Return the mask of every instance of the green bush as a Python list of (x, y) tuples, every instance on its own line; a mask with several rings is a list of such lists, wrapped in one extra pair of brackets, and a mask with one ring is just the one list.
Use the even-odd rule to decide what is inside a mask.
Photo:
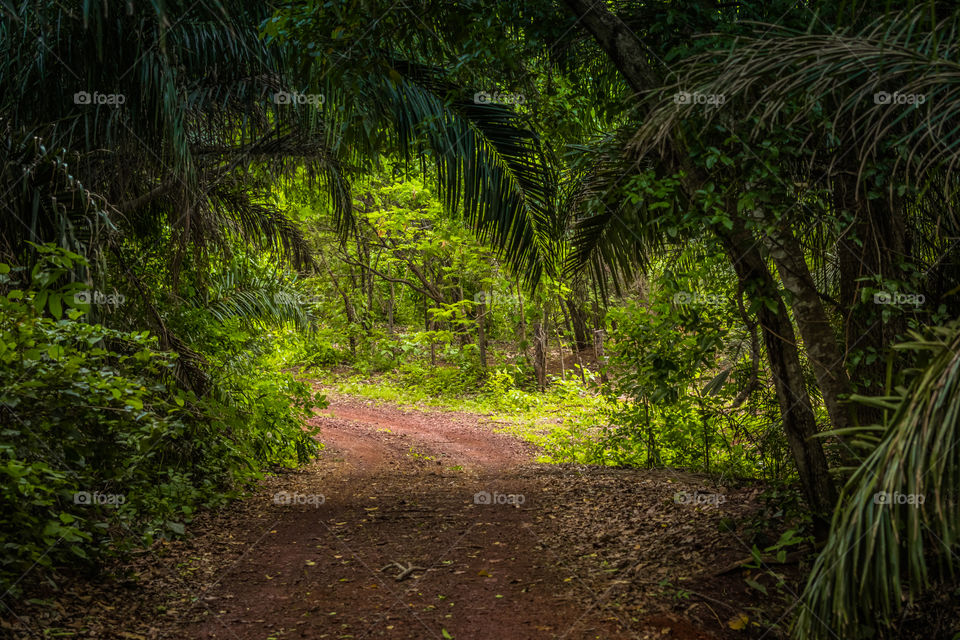
[[(180, 386), (176, 379), (177, 356), (159, 349), (157, 338), (146, 332), (121, 331), (85, 321), (87, 306), (76, 284), (54, 286), (83, 261), (72, 253), (50, 250), (31, 273), (0, 264), (0, 460), (0, 587), (4, 592), (35, 565), (48, 569), (66, 566), (93, 567), (96, 558), (162, 537), (182, 534), (196, 509), (220, 503), (270, 465), (292, 465), (309, 457), (318, 445), (302, 427), (302, 418), (323, 399), (311, 397), (306, 386), (282, 375), (220, 375), (217, 392), (200, 398)], [(53, 571), (34, 572), (51, 580)]]

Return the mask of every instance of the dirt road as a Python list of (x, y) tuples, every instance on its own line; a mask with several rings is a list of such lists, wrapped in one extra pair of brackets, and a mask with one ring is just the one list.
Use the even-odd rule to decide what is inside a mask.
[[(268, 477), (254, 495), (196, 518), (185, 540), (161, 542), (93, 579), (65, 587), (54, 608), (42, 605), (20, 612), (20, 621), (70, 637), (123, 638), (127, 640), (197, 638), (237, 640), (304, 638), (477, 639), (699, 639), (760, 637), (761, 627), (733, 631), (730, 623), (758, 603), (756, 592), (747, 593), (741, 575), (718, 575), (715, 570), (749, 554), (742, 532), (720, 533), (719, 521), (736, 519), (751, 509), (757, 491), (748, 487), (718, 487), (714, 480), (673, 472), (534, 464), (534, 447), (496, 431), (483, 416), (452, 412), (410, 411), (332, 395), (330, 408), (314, 416), (325, 448), (319, 460), (296, 471)], [(695, 505), (676, 500), (677, 491), (723, 491), (720, 504)]]
[(215, 638), (587, 638), (625, 637), (615, 617), (596, 608), (586, 611), (574, 593), (578, 587), (559, 559), (541, 540), (542, 518), (539, 507), (550, 498), (537, 481), (532, 449), (512, 437), (496, 434), (474, 416), (454, 413), (404, 412), (392, 407), (375, 407), (357, 400), (338, 398), (317, 420), (326, 449), (314, 472), (290, 477), (279, 504), (271, 504), (263, 523), (245, 532), (247, 541), (258, 540), (256, 548), (240, 558), (220, 583), (205, 593), (205, 620), (188, 628), (198, 637)]

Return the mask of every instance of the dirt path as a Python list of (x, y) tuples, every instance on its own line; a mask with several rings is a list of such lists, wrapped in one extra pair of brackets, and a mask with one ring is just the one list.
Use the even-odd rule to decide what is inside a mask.
[[(187, 629), (195, 637), (254, 639), (273, 637), (336, 638), (624, 638), (615, 619), (598, 610), (585, 610), (574, 594), (576, 586), (541, 539), (538, 507), (545, 498), (542, 485), (536, 481), (532, 449), (512, 437), (497, 434), (467, 414), (406, 412), (338, 397), (316, 422), (327, 447), (319, 463), (325, 473), (301, 476), (289, 490), (301, 504), (273, 505), (267, 520), (245, 532), (245, 542), (260, 537), (255, 549), (239, 559), (217, 586), (206, 593), (207, 616)], [(401, 570), (418, 566), (400, 581)]]
[[(456, 412), (408, 411), (333, 395), (330, 407), (313, 419), (326, 446), (319, 460), (301, 469), (264, 479), (257, 494), (195, 519), (188, 539), (161, 543), (92, 580), (69, 586), (58, 597), (56, 609), (41, 606), (21, 612), (21, 620), (67, 637), (123, 638), (127, 640), (198, 638), (236, 640), (304, 638), (477, 639), (698, 639), (766, 637), (761, 626), (732, 632), (729, 621), (762, 602), (746, 589), (741, 575), (717, 575), (717, 569), (749, 554), (744, 531), (721, 533), (720, 521), (738, 519), (754, 507), (757, 488), (716, 486), (715, 480), (672, 472), (534, 464), (534, 447), (496, 431), (482, 416)], [(722, 504), (692, 505), (676, 501), (677, 491), (723, 492)]]

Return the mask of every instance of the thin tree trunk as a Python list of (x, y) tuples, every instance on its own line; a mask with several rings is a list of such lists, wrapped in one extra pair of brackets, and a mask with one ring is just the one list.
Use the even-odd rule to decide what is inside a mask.
[(582, 341), (579, 334), (577, 334), (575, 329), (576, 324), (570, 320), (574, 310), (572, 303), (569, 304), (570, 315), (568, 315), (567, 310), (563, 304), (563, 300), (561, 300), (561, 308), (566, 318), (566, 322), (575, 337), (574, 342), (575, 348), (572, 350), (577, 362), (579, 369), (579, 374), (583, 383), (586, 384), (585, 376), (583, 369), (582, 360), (580, 354)]
[[(327, 264), (321, 252), (319, 255), (324, 268), (330, 277), (335, 289), (343, 300), (348, 323), (353, 324), (357, 323), (356, 313), (348, 295), (341, 287), (339, 281)], [(348, 333), (349, 346), (352, 355), (356, 355), (356, 340), (351, 329)]]
[[(434, 321), (430, 318), (429, 309), (429, 300), (428, 296), (424, 295), (424, 309), (425, 331), (434, 331)], [(436, 367), (436, 345), (432, 338), (430, 341), (430, 348), (431, 366)]]
[(559, 323), (555, 324), (555, 331), (558, 338), (558, 344), (559, 360), (561, 372), (561, 380), (565, 382), (565, 369), (563, 351), (563, 347), (564, 345)]
[(388, 330), (391, 335), (394, 334), (394, 319), (395, 297), (394, 283), (390, 282), (390, 292), (387, 313), (388, 311)]
[(647, 467), (651, 468), (660, 464), (660, 458), (658, 449), (656, 443), (653, 427), (650, 420), (649, 409), (649, 398), (644, 395), (643, 400), (647, 438)]
[(729, 230), (719, 224), (715, 227), (734, 267), (741, 287), (753, 295), (775, 303), (776, 310), (771, 310), (766, 303), (758, 305), (758, 316), (777, 393), (784, 429), (809, 506), (814, 514), (816, 535), (823, 538), (829, 530), (829, 515), (836, 502), (836, 492), (829, 472), (826, 458), (820, 440), (816, 438), (817, 428), (811, 403), (805, 385), (793, 328), (783, 301), (750, 232), (744, 227), (742, 219), (735, 217), (733, 229)]
[(541, 392), (545, 390), (546, 384), (546, 332), (542, 322), (536, 322), (534, 329), (535, 354), (534, 361), (534, 367), (537, 380), (538, 388)]
[(803, 252), (792, 233), (788, 229), (767, 240), (784, 288), (791, 293), (793, 314), (803, 339), (806, 354), (811, 364), (833, 426), (836, 430), (849, 427), (849, 415), (842, 398), (850, 394), (850, 384), (844, 366), (844, 358), (840, 350), (836, 334), (827, 317), (815, 284), (807, 266)]
[(519, 325), (521, 346), (525, 360), (529, 361), (529, 345), (527, 339), (527, 329), (525, 315), (524, 302), (520, 285), (517, 282), (516, 287), (519, 304), (520, 320)]
[(479, 306), (476, 320), (478, 332), (478, 343), (481, 367), (485, 373), (487, 369), (487, 345), (485, 327), (486, 304), (482, 300)]
[(594, 347), (595, 355), (600, 373), (601, 381), (604, 384), (608, 382), (608, 377), (606, 369), (606, 364), (604, 350), (604, 337), (605, 331), (602, 329), (594, 329)]

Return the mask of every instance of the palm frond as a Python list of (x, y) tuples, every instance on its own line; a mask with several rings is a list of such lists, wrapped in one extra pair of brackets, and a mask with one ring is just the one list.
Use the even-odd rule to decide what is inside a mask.
[(629, 125), (614, 134), (598, 140), (592, 144), (572, 147), (569, 154), (571, 170), (565, 178), (560, 208), (566, 216), (572, 250), (565, 266), (568, 276), (589, 266), (596, 281), (603, 287), (609, 276), (617, 290), (639, 270), (644, 269), (655, 251), (665, 245), (665, 240), (657, 225), (658, 214), (652, 198), (635, 198), (636, 194), (627, 194), (628, 186), (634, 186), (633, 179), (653, 170), (651, 163), (630, 151)]
[(448, 99), (439, 87), (426, 80), (424, 69), (397, 64), (408, 73), (398, 80), (385, 78), (371, 89), (380, 94), (375, 100), (386, 106), (401, 152), (429, 153), (436, 167), (441, 195), (447, 208), (455, 212), (461, 210), (481, 240), (492, 243), (515, 271), (530, 285), (535, 284), (544, 270), (552, 266), (551, 245), (558, 235), (555, 205), (556, 178), (548, 167), (537, 136), (517, 113), (507, 106), (475, 103), (464, 99)]
[[(762, 125), (753, 131), (759, 136), (772, 124), (808, 131), (805, 120), (814, 119), (827, 123), (827, 144), (855, 149), (860, 165), (858, 180), (863, 181), (866, 165), (894, 160), (895, 170), (917, 185), (923, 186), (927, 177), (943, 167), (951, 175), (960, 160), (960, 62), (956, 61), (960, 44), (960, 11), (954, 9), (946, 18), (939, 18), (924, 5), (911, 11), (888, 14), (863, 27), (847, 27), (831, 33), (800, 32), (773, 25), (757, 25), (758, 36), (740, 39), (727, 49), (695, 56), (678, 67), (677, 80), (660, 91), (650, 117), (637, 133), (637, 144), (647, 148), (665, 143), (678, 123), (696, 117), (706, 128), (717, 122), (732, 123), (756, 120)], [(706, 109), (694, 101), (678, 105), (674, 97), (680, 92), (725, 97), (722, 107)], [(825, 139), (821, 132), (804, 142), (811, 147), (823, 146)]]
[(248, 327), (265, 327), (292, 323), (298, 330), (311, 331), (316, 327), (316, 320), (311, 311), (307, 298), (294, 283), (275, 272), (268, 272), (245, 263), (241, 263), (225, 270), (214, 278), (206, 294), (191, 301), (193, 306), (204, 310), (220, 323), (233, 319)]
[[(166, 226), (182, 246), (171, 254), (175, 260), (189, 242), (201, 249), (223, 245), (223, 217), (232, 218), (243, 239), (268, 245), (299, 267), (305, 263), (302, 240), (294, 226), (262, 209), (255, 199), (273, 177), (308, 177), (325, 186), (337, 211), (349, 206), (350, 200), (335, 136), (311, 110), (283, 108), (272, 101), (274, 92), (288, 89), (280, 49), (261, 40), (258, 25), (269, 15), (267, 6), (225, 1), (127, 3), (121, 10), (105, 0), (94, 0), (72, 7), (70, 3), (7, 0), (0, 11), (0, 119), (9, 135), (30, 130), (49, 149), (61, 149), (70, 174), (104, 199), (104, 209), (125, 214), (111, 216), (121, 232), (156, 234)], [(18, 209), (5, 240), (21, 246), (31, 225), (30, 211)], [(93, 259), (102, 242), (74, 248)], [(121, 97), (122, 104), (97, 104), (96, 95)], [(37, 227), (43, 241), (60, 240), (49, 228)], [(75, 94), (91, 96), (87, 104), (75, 101)], [(69, 221), (52, 222), (51, 226), (65, 226)]]
[[(807, 639), (845, 637), (860, 637), (864, 629), (879, 620), (888, 624), (909, 600), (930, 584), (933, 556), (952, 571), (960, 535), (960, 338), (960, 323), (956, 322), (925, 335), (913, 334), (914, 340), (895, 348), (926, 353), (929, 363), (918, 372), (910, 385), (890, 398), (861, 399), (892, 413), (885, 428), (849, 430), (862, 440), (876, 442), (875, 447), (847, 483), (834, 516), (829, 541), (815, 563), (803, 595), (804, 606), (796, 622), (794, 637)], [(911, 504), (902, 504), (897, 496), (913, 497)]]

